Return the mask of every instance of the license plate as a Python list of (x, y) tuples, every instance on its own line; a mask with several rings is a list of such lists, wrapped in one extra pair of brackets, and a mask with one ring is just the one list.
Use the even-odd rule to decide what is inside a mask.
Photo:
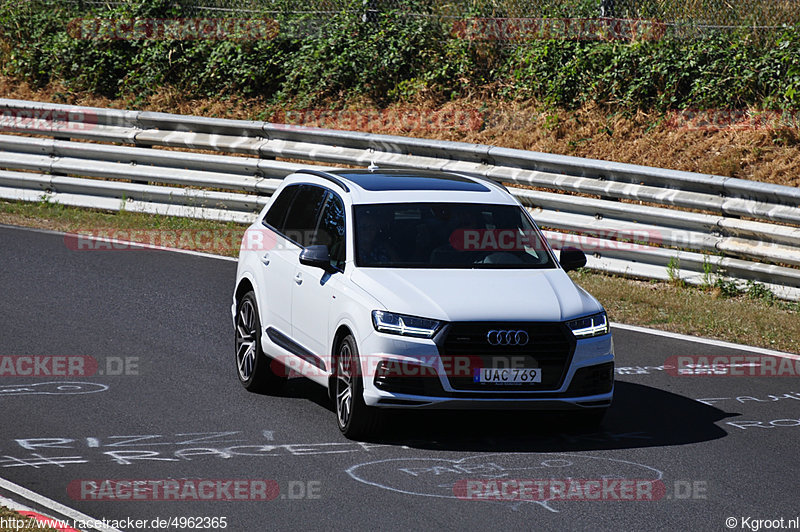
[(507, 384), (541, 383), (541, 368), (481, 368), (475, 370), (473, 381), (477, 383)]

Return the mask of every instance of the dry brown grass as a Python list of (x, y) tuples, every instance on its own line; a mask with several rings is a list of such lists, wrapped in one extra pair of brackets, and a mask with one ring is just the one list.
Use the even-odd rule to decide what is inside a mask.
[(9, 526), (0, 528), (0, 530), (6, 530), (20, 532), (32, 532), (36, 531), (41, 532), (56, 532), (55, 528), (46, 527), (41, 523), (37, 523), (35, 519), (18, 513), (0, 505), (0, 520), (2, 520), (6, 523), (14, 523), (16, 527)]

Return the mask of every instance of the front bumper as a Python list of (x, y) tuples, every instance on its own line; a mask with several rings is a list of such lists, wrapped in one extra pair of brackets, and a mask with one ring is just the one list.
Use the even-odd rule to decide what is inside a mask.
[[(454, 388), (448, 375), (449, 368), (444, 368), (438, 344), (431, 340), (414, 339), (376, 333), (365, 339), (360, 347), (361, 352), (365, 403), (370, 406), (385, 408), (460, 409), (580, 410), (609, 407), (613, 397), (614, 354), (611, 335), (577, 341), (566, 372), (559, 386), (544, 390), (524, 389), (513, 384), (486, 390), (475, 387), (467, 390)], [(385, 378), (379, 367), (382, 361), (390, 361), (408, 367), (420, 367), (422, 371)]]

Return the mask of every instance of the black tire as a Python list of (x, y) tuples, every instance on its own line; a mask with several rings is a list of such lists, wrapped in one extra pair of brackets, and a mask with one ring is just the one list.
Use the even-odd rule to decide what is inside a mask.
[(237, 303), (235, 334), (235, 353), (237, 373), (239, 380), (248, 391), (262, 393), (274, 393), (280, 391), (287, 381), (286, 371), (280, 371), (285, 369), (279, 362), (268, 357), (263, 352), (261, 346), (261, 327), (255, 295), (251, 290), (245, 294)]
[(380, 424), (380, 415), (376, 408), (368, 407), (363, 401), (363, 386), (360, 363), (356, 344), (353, 336), (348, 334), (337, 344), (333, 383), (334, 389), (334, 409), (336, 414), (338, 427), (346, 438), (357, 440), (377, 434)]

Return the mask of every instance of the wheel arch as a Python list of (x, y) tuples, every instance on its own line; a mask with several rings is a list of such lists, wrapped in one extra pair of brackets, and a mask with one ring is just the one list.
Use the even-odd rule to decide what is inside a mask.
[(328, 378), (328, 393), (332, 400), (333, 398), (334, 382), (336, 367), (337, 348), (342, 339), (349, 334), (355, 336), (350, 326), (346, 323), (342, 323), (338, 327), (335, 332), (331, 343), (330, 360), (331, 363), (330, 374)]
[(234, 296), (235, 301), (238, 305), (242, 298), (247, 292), (252, 291), (255, 293), (255, 288), (253, 283), (249, 277), (243, 277), (239, 282), (236, 288)]

